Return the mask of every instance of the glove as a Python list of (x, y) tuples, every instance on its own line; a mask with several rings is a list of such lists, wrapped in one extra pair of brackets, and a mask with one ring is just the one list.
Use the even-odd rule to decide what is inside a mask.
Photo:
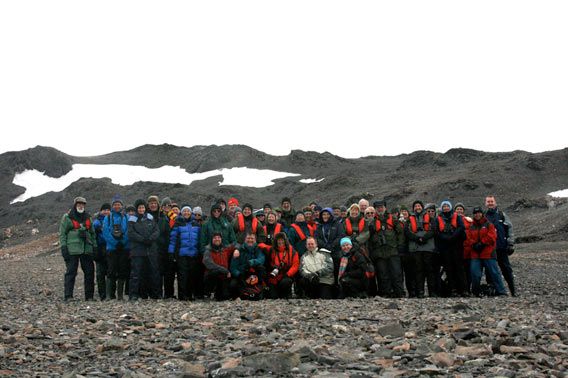
[(70, 260), (70, 255), (67, 246), (62, 246), (61, 249), (62, 256), (65, 262), (68, 263)]
[(485, 246), (486, 245), (480, 242), (476, 242), (478, 243), (473, 244), (472, 249), (477, 252), (482, 252)]
[(506, 251), (509, 256), (513, 254), (515, 250), (514, 247), (514, 245), (510, 244), (509, 244), (506, 250)]

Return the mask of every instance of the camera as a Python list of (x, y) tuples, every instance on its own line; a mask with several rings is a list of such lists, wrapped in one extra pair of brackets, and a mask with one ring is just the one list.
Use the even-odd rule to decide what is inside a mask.
[(112, 236), (116, 239), (118, 240), (122, 238), (123, 237), (123, 233), (122, 228), (120, 224), (114, 224), (113, 227)]
[(269, 274), (273, 277), (276, 277), (278, 275), (279, 271), (279, 269), (278, 268), (274, 268), (272, 272)]

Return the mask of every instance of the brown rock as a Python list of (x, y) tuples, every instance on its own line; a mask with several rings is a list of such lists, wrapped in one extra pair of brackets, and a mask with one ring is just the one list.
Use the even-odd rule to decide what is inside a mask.
[(455, 365), (455, 360), (454, 356), (449, 354), (445, 352), (434, 353), (430, 358), (430, 361), (438, 366), (446, 367), (450, 367)]
[(515, 346), (511, 346), (501, 345), (500, 348), (500, 352), (504, 354), (509, 354), (524, 353), (528, 353), (528, 351), (526, 348)]
[(476, 344), (478, 345), (466, 346), (456, 346), (455, 353), (459, 355), (472, 356), (486, 356), (493, 355), (492, 349), (490, 345)]
[(227, 360), (225, 360), (222, 364), (222, 369), (228, 369), (235, 368), (240, 365), (241, 361), (241, 359), (239, 358), (231, 358)]
[(409, 351), (411, 349), (411, 345), (409, 343), (405, 342), (404, 344), (398, 345), (393, 348), (393, 351)]

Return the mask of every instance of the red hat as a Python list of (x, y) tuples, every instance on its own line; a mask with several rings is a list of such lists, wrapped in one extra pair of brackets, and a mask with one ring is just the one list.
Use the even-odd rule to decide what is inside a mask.
[(234, 205), (239, 206), (239, 203), (237, 199), (233, 197), (231, 197), (228, 201), (228, 205)]

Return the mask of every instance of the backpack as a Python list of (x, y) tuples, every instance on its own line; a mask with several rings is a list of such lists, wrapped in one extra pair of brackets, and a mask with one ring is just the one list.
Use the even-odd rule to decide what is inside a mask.
[(241, 290), (240, 294), (240, 298), (243, 300), (259, 300), (263, 299), (263, 286), (261, 282), (260, 281), (255, 284), (256, 285), (251, 285), (247, 283), (245, 283), (245, 287)]

